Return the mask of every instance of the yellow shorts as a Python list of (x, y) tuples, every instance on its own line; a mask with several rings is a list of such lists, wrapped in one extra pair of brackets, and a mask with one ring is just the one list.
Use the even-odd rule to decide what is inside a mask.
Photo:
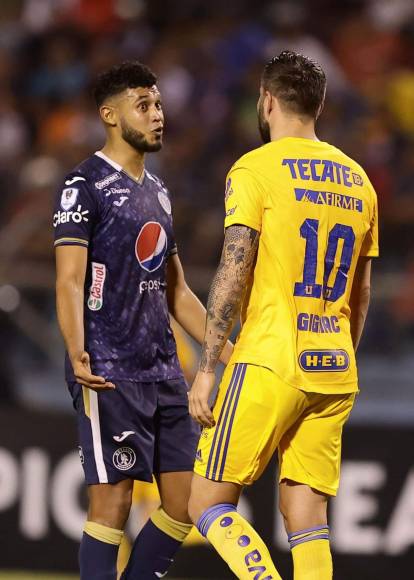
[(275, 373), (266, 368), (249, 364), (237, 363), (226, 368), (213, 410), (216, 426), (202, 431), (197, 451), (194, 472), (213, 481), (225, 481), (248, 485), (258, 480), (277, 448), (279, 452), (279, 480), (288, 479), (305, 484), (326, 494), (335, 495), (339, 484), (342, 428), (350, 413), (356, 393), (332, 395), (305, 392), (285, 384)]

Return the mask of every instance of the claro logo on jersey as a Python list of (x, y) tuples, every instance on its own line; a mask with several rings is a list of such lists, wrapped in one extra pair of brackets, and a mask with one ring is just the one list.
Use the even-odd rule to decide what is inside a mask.
[(87, 304), (89, 309), (93, 311), (101, 310), (103, 303), (103, 296), (104, 284), (106, 276), (106, 265), (99, 263), (93, 262), (91, 263), (92, 269), (92, 280), (90, 288), (89, 296)]
[(135, 249), (136, 257), (141, 267), (148, 272), (152, 272), (158, 269), (162, 264), (167, 248), (167, 236), (165, 231), (161, 225), (157, 222), (147, 222), (141, 229), (136, 240)]
[(88, 217), (85, 217), (89, 214), (89, 210), (82, 210), (82, 207), (79, 203), (75, 211), (59, 211), (53, 215), (53, 226), (56, 228), (58, 225), (67, 223), (71, 221), (78, 224), (83, 221), (88, 222)]

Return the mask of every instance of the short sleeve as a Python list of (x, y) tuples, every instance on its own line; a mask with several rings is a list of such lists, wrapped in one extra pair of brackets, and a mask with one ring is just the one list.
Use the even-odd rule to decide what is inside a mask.
[(173, 243), (170, 248), (168, 256), (172, 256), (178, 253), (178, 249), (175, 240), (173, 240)]
[(371, 220), (370, 227), (365, 236), (361, 249), (360, 256), (365, 257), (378, 257), (379, 253), (378, 232), (378, 213), (377, 196), (375, 192), (372, 187), (373, 199), (373, 205), (372, 216)]
[(225, 201), (225, 228), (235, 224), (245, 225), (260, 232), (262, 224), (262, 217), (264, 206), (264, 197), (261, 185), (250, 170), (243, 168), (233, 168), (229, 173), (226, 180)]
[(172, 206), (171, 195), (169, 191), (166, 187), (163, 181), (158, 178), (157, 179), (162, 187), (162, 191), (158, 193), (158, 199), (165, 212), (168, 214), (170, 222), (170, 230), (168, 244), (168, 248), (167, 253), (168, 257), (172, 256), (178, 253), (177, 245), (175, 236), (173, 220), (173, 213)]
[(65, 184), (62, 189), (58, 191), (56, 196), (53, 219), (55, 246), (66, 245), (79, 245), (88, 247), (92, 231), (97, 218), (98, 210), (98, 201), (95, 194), (91, 192), (84, 177), (77, 175), (71, 175), (66, 178)]

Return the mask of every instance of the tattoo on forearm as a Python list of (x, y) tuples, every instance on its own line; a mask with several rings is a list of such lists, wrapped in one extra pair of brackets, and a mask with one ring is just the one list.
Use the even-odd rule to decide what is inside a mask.
[(246, 226), (236, 225), (227, 228), (220, 263), (212, 283), (208, 299), (207, 312), (206, 333), (201, 355), (200, 370), (211, 372), (214, 370), (223, 348), (229, 336), (236, 318), (239, 313), (242, 300), (256, 257), (259, 240), (259, 232)]

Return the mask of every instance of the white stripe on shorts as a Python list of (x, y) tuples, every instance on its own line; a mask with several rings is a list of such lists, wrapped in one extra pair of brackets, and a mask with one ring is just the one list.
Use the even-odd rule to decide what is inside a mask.
[(108, 483), (108, 478), (103, 456), (99, 415), (98, 398), (97, 392), (89, 388), (90, 406), (90, 416), (92, 431), (94, 454), (98, 477), (100, 483)]

